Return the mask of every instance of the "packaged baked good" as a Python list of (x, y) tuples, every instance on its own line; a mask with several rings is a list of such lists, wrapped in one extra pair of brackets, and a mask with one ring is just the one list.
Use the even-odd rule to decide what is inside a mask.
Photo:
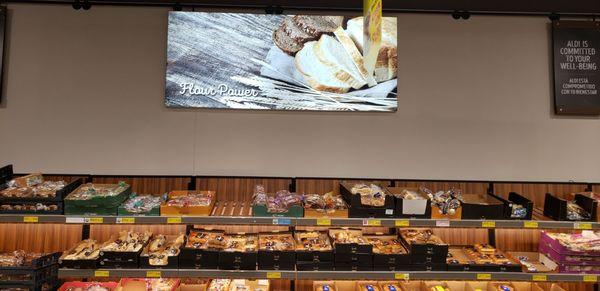
[(64, 181), (45, 181), (41, 180), (34, 183), (28, 183), (27, 186), (19, 186), (13, 180), (7, 184), (8, 186), (7, 188), (0, 191), (0, 196), (4, 198), (39, 198), (43, 199), (52, 198), (56, 197), (56, 192), (60, 190), (65, 187), (67, 183)]
[(237, 279), (233, 279), (230, 284), (228, 291), (268, 291), (269, 289), (269, 281), (267, 280), (257, 280)]
[(331, 242), (328, 235), (324, 232), (312, 231), (299, 232), (294, 233), (295, 238), (296, 242), (296, 251), (331, 251), (332, 249)]
[(6, 203), (0, 205), (0, 211), (11, 212), (51, 212), (59, 210), (59, 206), (54, 203)]
[(360, 195), (360, 200), (362, 205), (380, 207), (385, 205), (385, 198), (386, 194), (385, 190), (381, 187), (377, 185), (373, 184), (368, 185), (366, 184), (359, 183), (353, 185), (350, 191), (353, 195), (354, 194)]
[(332, 195), (334, 193), (330, 192), (323, 195), (315, 194), (306, 194), (303, 196), (305, 209), (313, 209), (325, 213), (329, 213), (333, 212), (337, 210), (344, 210), (348, 208), (341, 196), (337, 195)]
[(16, 250), (16, 251), (0, 253), (0, 267), (19, 267), (30, 266), (32, 265), (32, 261), (48, 254), (45, 253), (27, 252), (23, 250)]
[(148, 257), (148, 261), (151, 266), (164, 266), (168, 265), (169, 261), (168, 262), (169, 257), (175, 257), (179, 255), (181, 246), (182, 246), (186, 237), (182, 234), (177, 236), (155, 235), (149, 242), (147, 246), (142, 253), (141, 256)]
[(267, 207), (267, 213), (283, 213), (288, 212), (290, 207), (294, 205), (302, 206), (302, 196), (295, 193), (292, 193), (286, 190), (282, 190), (278, 191), (274, 194), (268, 194), (264, 192), (264, 188), (260, 186), (255, 186), (255, 192), (253, 196), (253, 205), (259, 205)]
[(510, 283), (506, 282), (491, 282), (490, 281), (488, 290), (501, 291), (514, 291), (516, 290), (514, 286)]
[(334, 244), (358, 244), (369, 245), (368, 241), (364, 238), (361, 229), (330, 229), (329, 234)]
[(295, 251), (295, 244), (294, 239), (291, 233), (260, 233), (259, 236), (259, 249), (267, 251)]
[(388, 235), (377, 235), (373, 236), (364, 236), (367, 242), (373, 246), (373, 254), (383, 254), (387, 255), (396, 254), (406, 254), (407, 252), (401, 242), (397, 237)]
[(552, 239), (557, 241), (563, 246), (570, 251), (577, 252), (585, 252), (589, 253), (592, 252), (596, 253), (600, 252), (600, 232), (587, 231), (583, 231), (580, 233), (560, 233), (546, 232), (544, 233)]
[(186, 248), (203, 249), (223, 249), (226, 245), (224, 231), (216, 230), (204, 230), (192, 229), (189, 234), (186, 245)]
[(446, 245), (441, 238), (434, 234), (431, 229), (403, 229), (399, 231), (401, 236), (408, 244), (429, 244), (442, 245)]
[(230, 279), (213, 279), (210, 283), (208, 287), (207, 291), (228, 291), (231, 281)]
[(152, 236), (152, 232), (148, 231), (141, 233), (142, 232), (126, 231), (121, 231), (118, 235), (114, 235), (101, 247), (101, 251), (106, 252), (137, 252), (141, 250), (148, 242)]
[(141, 214), (149, 212), (154, 209), (160, 208), (161, 203), (165, 200), (165, 196), (147, 195), (136, 195), (134, 194), (127, 200), (123, 203), (123, 207), (128, 213), (133, 214)]
[(94, 260), (98, 258), (100, 254), (100, 249), (101, 245), (96, 240), (88, 239), (80, 242), (75, 246), (69, 250), (64, 252), (60, 260)]
[(458, 209), (461, 205), (462, 192), (460, 190), (452, 189), (445, 191), (439, 191), (435, 193), (425, 187), (420, 187), (420, 191), (427, 194), (427, 195), (431, 201), (432, 208), (434, 205), (438, 210), (439, 214), (443, 214), (454, 215)]
[(357, 290), (362, 291), (381, 291), (380, 287), (376, 284), (374, 282), (372, 283), (358, 283), (358, 286)]
[(104, 198), (117, 196), (121, 194), (129, 188), (129, 185), (123, 182), (118, 183), (120, 184), (95, 184), (91, 183), (85, 184), (81, 186), (67, 196), (64, 200), (89, 200), (97, 198)]
[(258, 237), (253, 234), (245, 234), (241, 233), (239, 234), (228, 234), (224, 235), (225, 242), (225, 246), (222, 251), (229, 252), (256, 252), (258, 249)]

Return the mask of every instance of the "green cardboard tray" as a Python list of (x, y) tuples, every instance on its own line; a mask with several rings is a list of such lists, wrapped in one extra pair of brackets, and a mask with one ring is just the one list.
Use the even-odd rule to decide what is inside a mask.
[(295, 205), (291, 206), (289, 210), (287, 212), (281, 213), (271, 213), (267, 211), (267, 207), (263, 205), (253, 205), (252, 208), (252, 215), (258, 217), (303, 217), (304, 215), (304, 208), (300, 205)]

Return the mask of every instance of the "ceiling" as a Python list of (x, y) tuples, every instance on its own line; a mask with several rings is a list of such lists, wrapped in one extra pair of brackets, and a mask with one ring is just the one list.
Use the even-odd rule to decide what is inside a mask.
[[(547, 14), (552, 13), (565, 14), (600, 15), (600, 0), (469, 0), (384, 0), (384, 11), (391, 12), (450, 12), (456, 10), (465, 10), (474, 13), (525, 14)], [(244, 7), (255, 7), (280, 6), (286, 9), (362, 10), (362, 0), (228, 0), (89, 0), (92, 4), (121, 5), (173, 5), (178, 3), (184, 6)], [(69, 4), (75, 0), (64, 1), (54, 0), (16, 0), (14, 1), (1, 1), (11, 3), (32, 3)]]

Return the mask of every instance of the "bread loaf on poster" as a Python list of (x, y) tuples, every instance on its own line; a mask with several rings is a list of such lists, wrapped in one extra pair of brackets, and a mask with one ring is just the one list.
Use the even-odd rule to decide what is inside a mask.
[(347, 53), (350, 57), (354, 65), (362, 77), (367, 83), (371, 87), (377, 84), (373, 75), (369, 74), (366, 69), (364, 63), (364, 59), (361, 53), (352, 39), (342, 27), (340, 27), (334, 31), (334, 35), (341, 44)]
[(305, 44), (303, 49), (296, 54), (295, 62), (297, 70), (302, 74), (307, 84), (314, 89), (320, 91), (325, 91), (337, 93), (347, 93), (351, 87), (350, 81), (344, 81), (339, 79), (336, 75), (339, 71), (339, 68), (333, 68), (320, 62), (315, 53), (314, 46), (317, 42), (313, 41)]
[[(376, 64), (374, 73), (376, 82), (382, 82), (395, 78), (397, 74), (397, 20), (395, 17), (384, 17), (382, 23), (382, 41)], [(363, 17), (357, 17), (347, 21), (347, 32), (350, 36), (362, 54), (363, 50)]]
[(286, 16), (278, 28), (273, 33), (273, 40), (276, 46), (289, 55), (293, 56), (303, 48), (304, 44), (310, 41), (317, 40), (324, 34), (332, 34), (334, 30), (342, 25), (343, 17), (341, 16), (298, 15), (294, 16)]
[(336, 78), (348, 84), (355, 89), (359, 89), (367, 84), (365, 80), (354, 64), (352, 59), (346, 52), (341, 43), (333, 37), (328, 35), (323, 35), (313, 48), (319, 62), (332, 69)]

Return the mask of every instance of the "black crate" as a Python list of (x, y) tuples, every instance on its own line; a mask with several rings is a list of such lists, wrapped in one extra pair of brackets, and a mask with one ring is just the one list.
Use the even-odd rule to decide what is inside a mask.
[[(531, 220), (533, 212), (533, 202), (530, 200), (515, 192), (510, 192), (507, 200), (501, 197), (493, 194), (490, 194), (499, 200), (505, 203), (504, 211), (505, 210), (504, 218), (514, 220)], [(526, 216), (522, 218), (512, 217), (512, 204), (517, 204), (523, 206), (526, 210)]]
[(296, 267), (298, 271), (333, 271), (334, 269), (334, 262), (332, 261), (297, 261), (296, 263)]
[(349, 263), (335, 262), (334, 267), (336, 271), (371, 271), (373, 270), (373, 266), (371, 261), (369, 262), (353, 262)]
[[(545, 199), (544, 210), (544, 215), (558, 221), (568, 221), (567, 212), (567, 200), (554, 196), (550, 193), (546, 193)], [(582, 221), (596, 221), (597, 206), (598, 202), (594, 199), (581, 194), (575, 194), (574, 202), (581, 207), (590, 214), (590, 218)]]
[(140, 251), (134, 252), (124, 252), (104, 251), (100, 251), (100, 255), (99, 264), (100, 268), (115, 268), (119, 269), (124, 268), (139, 268), (139, 258), (142, 251), (140, 248)]
[[(34, 197), (36, 198), (27, 197), (29, 198), (0, 197), (0, 202), (32, 202), (37, 203), (58, 202), (62, 202), (66, 196), (77, 188), (84, 183), (84, 179), (80, 178), (67, 184), (61, 189), (57, 191), (55, 197), (44, 198)], [(0, 177), (0, 190), (6, 188), (6, 183), (13, 179), (14, 177), (11, 168), (10, 175), (4, 182), (2, 182)], [(2, 171), (0, 168), (0, 172)]]
[(333, 261), (334, 255), (333, 256), (333, 251), (296, 251), (296, 260), (299, 261), (306, 261), (304, 262), (312, 261), (316, 262), (329, 261)]
[(140, 256), (139, 259), (139, 267), (145, 269), (178, 269), (179, 267), (179, 256), (168, 256), (167, 261), (167, 265), (161, 266), (159, 266), (151, 265), (149, 261), (150, 257), (148, 256)]
[[(417, 192), (420, 192), (418, 188), (396, 187), (387, 187), (388, 192), (393, 195), (395, 204), (395, 217), (402, 218), (407, 218), (426, 219), (431, 218), (431, 202), (428, 198), (425, 193), (420, 193), (423, 199), (406, 200), (399, 197), (396, 195), (400, 195), (404, 190), (409, 190)], [(423, 211), (420, 211), (424, 205)], [(405, 200), (407, 201), (405, 206)]]
[(0, 267), (0, 271), (3, 270), (27, 270), (43, 268), (44, 267), (57, 264), (62, 253), (58, 252), (54, 252), (56, 253), (51, 253), (41, 256), (37, 258), (33, 259), (29, 265), (23, 266)]
[[(360, 201), (360, 195), (352, 194), (351, 191), (351, 185), (346, 183), (340, 183), (340, 192), (343, 198), (348, 205), (348, 216), (351, 218), (393, 218), (395, 211), (395, 206), (394, 197), (388, 193), (385, 197), (384, 206), (379, 207), (362, 205)], [(383, 191), (386, 191), (385, 187), (381, 187)]]
[(10, 181), (12, 178), (14, 174), (12, 165), (8, 165), (1, 168), (0, 169), (0, 190), (5, 188), (6, 187), (6, 183)]
[(404, 243), (406, 248), (411, 256), (411, 258), (414, 256), (436, 256), (441, 257), (444, 261), (447, 256), (449, 246), (446, 244), (442, 245), (434, 244), (411, 244), (407, 242), (402, 238), (403, 243)]
[(413, 271), (447, 271), (447, 264), (445, 263), (432, 263), (430, 264), (411, 264), (410, 270)]
[(369, 244), (364, 244), (350, 243), (346, 244), (342, 243), (334, 243), (334, 250), (335, 254), (339, 255), (343, 255), (360, 254), (358, 253), (365, 254), (372, 254), (373, 246)]
[(97, 269), (99, 265), (99, 261), (98, 259), (94, 259), (92, 260), (62, 260), (61, 259), (60, 264), (62, 268), (77, 269)]
[(0, 270), (0, 289), (4, 285), (16, 284), (27, 285), (35, 285), (41, 282), (45, 282), (53, 279), (57, 279), (58, 275), (58, 264), (53, 264), (42, 268), (32, 269), (4, 269)]
[(407, 254), (373, 254), (373, 269), (377, 271), (388, 271), (405, 270), (409, 270), (410, 262), (410, 256)]
[(373, 256), (372, 253), (355, 253), (351, 254), (343, 253), (342, 254), (336, 253), (334, 257), (334, 261), (336, 264), (339, 263), (354, 263), (356, 262), (361, 263), (368, 264), (372, 265)]
[(462, 212), (461, 219), (503, 219), (505, 215), (505, 209), (504, 211), (505, 204), (501, 201), (497, 199), (495, 195), (486, 194), (484, 195), (488, 195), (491, 200), (495, 200), (499, 202), (498, 204), (486, 204), (470, 203), (462, 201)]
[(296, 256), (295, 252), (291, 251), (274, 251), (258, 250), (258, 268), (262, 270), (295, 270)]
[(230, 270), (256, 270), (258, 253), (256, 252), (220, 252), (218, 260), (218, 265), (219, 269)]
[(431, 254), (433, 255), (423, 254), (410, 254), (410, 262), (414, 264), (421, 264), (438, 263), (442, 263), (446, 262), (446, 257), (448, 256), (437, 255)]
[(0, 290), (7, 290), (13, 289), (33, 291), (52, 291), (57, 290), (60, 285), (60, 281), (57, 279), (52, 279), (54, 280), (50, 280), (43, 282), (38, 282), (38, 283), (34, 285), (22, 284), (14, 284), (4, 285), (0, 286)]
[(219, 250), (205, 249), (182, 248), (180, 252), (179, 261), (179, 268), (184, 269), (217, 269), (219, 261)]

